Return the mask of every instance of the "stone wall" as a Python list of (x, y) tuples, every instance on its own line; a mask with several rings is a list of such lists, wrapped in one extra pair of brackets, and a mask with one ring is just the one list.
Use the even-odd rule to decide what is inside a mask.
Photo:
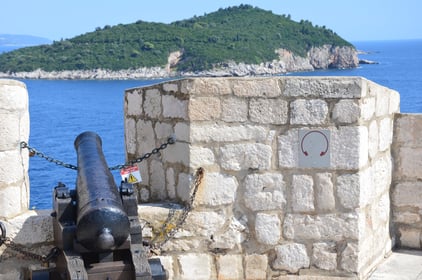
[(163, 246), (160, 257), (173, 279), (266, 279), (274, 277), (293, 279), (291, 274), (307, 276), (364, 278), (393, 246), (390, 218), (390, 186), (392, 178), (391, 147), (393, 132), (393, 115), (399, 111), (399, 94), (360, 77), (275, 77), (270, 78), (201, 78), (172, 81), (147, 87), (127, 90), (125, 97), (125, 138), (128, 159), (136, 158), (165, 142), (168, 136), (175, 134), (178, 142), (161, 152), (161, 157), (154, 157), (140, 164), (143, 181), (139, 186), (140, 217), (149, 222), (144, 229), (144, 236), (154, 238), (160, 231), (159, 225), (166, 219), (171, 204), (162, 204), (160, 208), (144, 204), (148, 202), (169, 202), (183, 204), (189, 200), (194, 180), (193, 173), (201, 166), (205, 171), (191, 211), (182, 230)]
[(29, 123), (28, 96), (25, 84), (12, 80), (0, 80), (0, 175), (0, 219), (4, 219), (11, 218), (26, 211), (29, 206), (29, 190), (28, 167), (28, 151), (21, 151), (20, 144), (21, 141), (28, 142), (29, 134)]
[(422, 185), (421, 181), (422, 177), (422, 115), (418, 114), (397, 114), (395, 117), (395, 125), (393, 146), (394, 164), (394, 178), (391, 192), (392, 196), (393, 220), (395, 227), (395, 233), (398, 242), (401, 247), (415, 248), (418, 249), (422, 248), (421, 242), (422, 238), (421, 234), (422, 228)]

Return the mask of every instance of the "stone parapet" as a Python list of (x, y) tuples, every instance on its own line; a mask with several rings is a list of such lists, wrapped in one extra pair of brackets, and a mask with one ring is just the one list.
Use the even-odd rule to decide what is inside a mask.
[(22, 82), (11, 80), (0, 80), (0, 176), (0, 219), (5, 219), (14, 217), (26, 211), (29, 206), (29, 190), (28, 167), (28, 152), (21, 149), (20, 145), (21, 141), (28, 142), (29, 134), (29, 124), (28, 95), (26, 87)]
[[(136, 158), (165, 142), (167, 136), (176, 135), (177, 143), (162, 151), (160, 157), (154, 157), (139, 164), (143, 180), (138, 186), (141, 203), (169, 201), (183, 205), (188, 202), (192, 190), (193, 174), (199, 166), (206, 171), (183, 229), (163, 247), (161, 258), (175, 279), (187, 279), (194, 274), (203, 278), (238, 279), (265, 279), (277, 277), (281, 279), (305, 279), (315, 277), (340, 277), (363, 278), (391, 249), (393, 244), (389, 214), (389, 190), (392, 178), (391, 149), (394, 113), (399, 112), (399, 94), (360, 77), (272, 77), (268, 78), (199, 78), (170, 81), (152, 86), (127, 90), (125, 97), (125, 137), (128, 160)], [(152, 223), (155, 218), (151, 210), (140, 211), (140, 217)], [(152, 238), (157, 233), (157, 228), (150, 228)], [(232, 265), (228, 268), (224, 263), (229, 260)], [(233, 276), (227, 277), (230, 268)]]

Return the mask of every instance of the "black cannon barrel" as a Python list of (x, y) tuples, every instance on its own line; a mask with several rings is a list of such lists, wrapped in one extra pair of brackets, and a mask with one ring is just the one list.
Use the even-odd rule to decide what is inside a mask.
[(78, 171), (76, 190), (77, 196), (77, 222), (76, 237), (78, 242), (83, 245), (86, 249), (96, 251), (104, 251), (111, 250), (121, 245), (128, 237), (130, 230), (130, 223), (122, 204), (121, 198), (113, 177), (108, 168), (102, 149), (102, 142), (100, 137), (96, 133), (88, 131), (80, 134), (75, 140), (74, 145), (77, 153)]

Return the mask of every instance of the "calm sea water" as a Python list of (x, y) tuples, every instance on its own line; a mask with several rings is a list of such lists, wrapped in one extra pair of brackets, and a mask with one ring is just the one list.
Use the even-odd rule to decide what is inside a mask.
[[(76, 153), (73, 146), (74, 139), (81, 133), (88, 130), (97, 132), (103, 140), (103, 150), (109, 166), (123, 163), (125, 159), (124, 145), (123, 102), (124, 89), (160, 82), (160, 80), (114, 81), (77, 81), (23, 80), (28, 87), (31, 122), (31, 130), (29, 144), (40, 151), (59, 160), (76, 165)], [(361, 76), (387, 87), (399, 91), (401, 95), (401, 112), (422, 112), (422, 40), (392, 41), (353, 42), (359, 50), (369, 52), (365, 55), (360, 55), (360, 58), (377, 61), (377, 65), (363, 65), (357, 69), (320, 71), (307, 73), (296, 73), (291, 75), (314, 76)], [(30, 158), (31, 208), (44, 209), (51, 208), (52, 202), (52, 190), (58, 182), (62, 182), (71, 188), (75, 188), (76, 176), (76, 171), (53, 164), (37, 157)], [(117, 171), (113, 173), (117, 183), (121, 180)]]

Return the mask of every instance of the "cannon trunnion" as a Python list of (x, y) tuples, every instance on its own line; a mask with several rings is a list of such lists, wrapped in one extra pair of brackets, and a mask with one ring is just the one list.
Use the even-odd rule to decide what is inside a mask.
[(94, 280), (135, 279), (139, 280), (154, 279), (166, 279), (167, 277), (159, 259), (148, 260), (147, 255), (142, 244), (142, 230), (138, 218), (136, 193), (131, 184), (123, 182), (118, 189), (108, 168), (102, 150), (102, 143), (100, 137), (93, 132), (84, 132), (75, 139), (75, 148), (77, 153), (78, 167), (76, 190), (71, 190), (61, 183), (53, 191), (54, 223), (53, 221), (55, 244), (61, 251), (56, 259), (56, 267), (50, 270), (48, 278), (39, 278), (35, 276), (31, 279), (84, 280)]

